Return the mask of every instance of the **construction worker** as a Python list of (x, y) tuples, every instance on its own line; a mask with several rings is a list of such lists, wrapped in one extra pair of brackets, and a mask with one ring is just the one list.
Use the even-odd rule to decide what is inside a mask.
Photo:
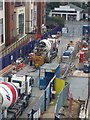
[(67, 47), (67, 51), (70, 46), (70, 42)]
[(33, 63), (32, 59), (33, 53), (30, 53), (30, 65), (31, 67)]

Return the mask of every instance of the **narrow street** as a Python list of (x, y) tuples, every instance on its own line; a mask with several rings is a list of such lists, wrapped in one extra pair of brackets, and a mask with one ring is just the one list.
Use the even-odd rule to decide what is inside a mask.
[[(75, 42), (76, 41), (80, 39), (81, 29), (82, 31), (82, 25), (86, 23), (80, 22), (76, 22), (76, 24), (73, 24), (73, 22), (69, 23), (66, 22), (66, 26), (70, 27), (69, 28), (69, 30), (68, 34), (65, 34), (61, 36), (61, 41), (59, 45), (59, 50), (58, 54), (59, 58), (61, 56), (63, 51), (65, 50), (67, 45), (71, 39)], [(42, 93), (44, 91), (40, 91), (38, 88), (39, 84), (38, 86), (39, 81), (38, 83), (39, 77), (39, 70), (34, 71), (36, 72), (32, 72), (30, 71), (30, 67), (29, 65), (25, 67), (23, 71), (22, 69), (19, 73), (18, 71), (18, 74), (26, 74), (30, 76), (34, 76), (35, 78), (35, 87), (33, 87), (33, 91), (29, 106), (25, 109), (25, 113), (24, 111), (23, 114), (19, 117), (22, 118), (26, 118), (27, 116), (26, 112), (27, 113), (29, 113), (32, 108), (35, 104), (39, 98), (39, 97)], [(49, 114), (50, 116), (54, 116), (54, 111), (51, 112), (51, 110), (54, 110), (55, 105), (55, 101), (53, 101), (51, 106), (51, 104), (50, 103), (49, 110), (46, 111), (45, 114), (42, 115), (42, 118), (47, 118), (45, 117), (49, 118)], [(52, 62), (51, 64), (50, 62), (51, 66), (54, 66), (59, 63), (58, 58), (57, 56)], [(72, 32), (72, 27), (75, 27), (74, 36), (75, 37), (71, 37), (70, 35)], [(72, 81), (72, 85), (75, 85), (75, 88), (78, 84), (79, 85), (77, 80), (76, 84), (75, 81)], [(75, 90), (73, 94), (75, 95), (77, 94), (77, 90), (75, 93)], [(77, 35), (77, 30), (76, 30), (77, 28), (79, 32), (78, 33)], [(81, 94), (81, 97), (83, 97), (83, 94)], [(52, 115), (49, 113), (50, 111), (52, 114)], [(75, 97), (75, 99), (77, 98), (79, 97)], [(71, 80), (67, 81), (70, 82), (70, 81)], [(71, 92), (73, 92), (72, 90)]]

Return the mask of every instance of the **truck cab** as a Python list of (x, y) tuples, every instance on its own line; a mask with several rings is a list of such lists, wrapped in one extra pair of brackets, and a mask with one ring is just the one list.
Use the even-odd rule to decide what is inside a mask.
[[(24, 95), (26, 90), (27, 91), (27, 94), (28, 96), (31, 96), (31, 91), (32, 91), (31, 84), (30, 83), (31, 83), (31, 77), (27, 76), (27, 78), (25, 78), (26, 77), (25, 75), (17, 75), (16, 74), (12, 76), (11, 81), (12, 84), (14, 84), (17, 88), (18, 89), (19, 98), (21, 95)], [(26, 84), (27, 84), (27, 88), (26, 88)], [(26, 89), (27, 89), (27, 90)]]

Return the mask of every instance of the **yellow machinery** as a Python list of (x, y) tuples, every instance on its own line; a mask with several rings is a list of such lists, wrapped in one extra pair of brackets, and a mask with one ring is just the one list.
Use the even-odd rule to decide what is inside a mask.
[(37, 68), (44, 64), (44, 59), (46, 59), (42, 56), (38, 56), (34, 54), (32, 58), (33, 66), (34, 64), (35, 68)]

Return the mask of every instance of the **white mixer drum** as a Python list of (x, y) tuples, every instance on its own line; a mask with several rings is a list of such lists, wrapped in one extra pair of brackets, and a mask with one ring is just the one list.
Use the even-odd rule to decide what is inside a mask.
[(51, 48), (51, 42), (48, 40), (44, 39), (40, 41), (40, 43), (44, 43), (45, 45), (46, 46), (42, 49), (46, 49), (48, 52)]
[(18, 93), (16, 87), (12, 84), (8, 82), (1, 82), (0, 85), (0, 101), (2, 105), (3, 108), (3, 106), (8, 108), (8, 107), (12, 105), (16, 102), (18, 97)]

